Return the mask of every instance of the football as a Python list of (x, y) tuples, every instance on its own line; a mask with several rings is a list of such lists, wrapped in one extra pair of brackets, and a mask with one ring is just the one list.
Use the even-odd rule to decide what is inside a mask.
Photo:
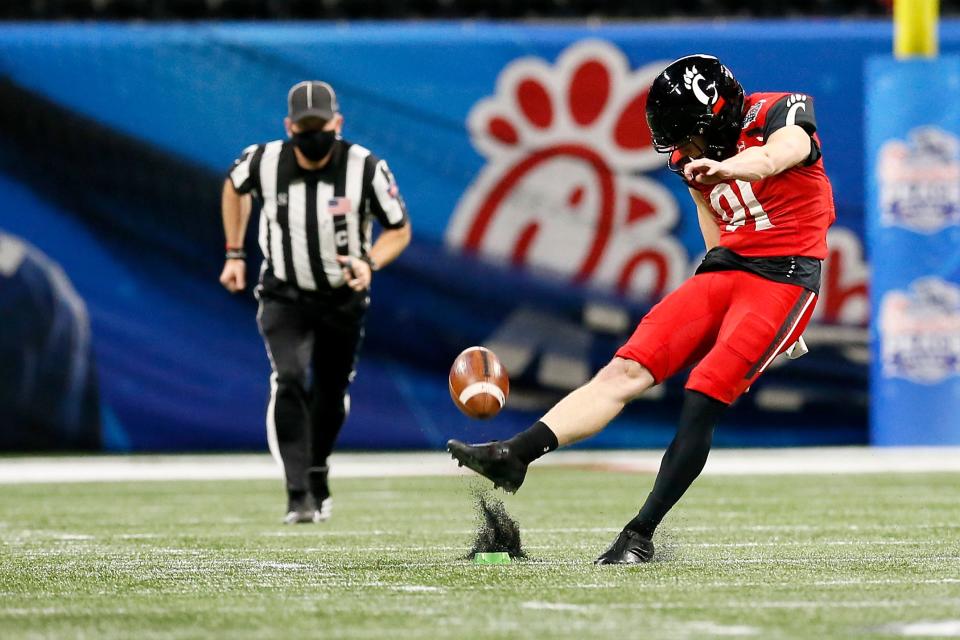
[(491, 418), (499, 413), (505, 404), (509, 393), (509, 379), (506, 371), (495, 354), (487, 348), (474, 346), (466, 349), (458, 355), (450, 369), (449, 378), (449, 392), (454, 403), (466, 416), (482, 420)]

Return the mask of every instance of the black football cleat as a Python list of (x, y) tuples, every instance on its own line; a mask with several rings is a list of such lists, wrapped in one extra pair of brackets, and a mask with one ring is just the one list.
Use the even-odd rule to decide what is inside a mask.
[(595, 564), (599, 565), (616, 564), (639, 564), (651, 562), (654, 555), (654, 546), (651, 539), (629, 529), (624, 529), (606, 551), (605, 551), (596, 559)]
[(460, 466), (465, 466), (492, 481), (495, 488), (501, 488), (510, 493), (515, 493), (523, 483), (527, 470), (528, 465), (517, 458), (506, 443), (499, 441), (475, 444), (467, 444), (457, 440), (448, 440), (447, 449), (458, 462)]

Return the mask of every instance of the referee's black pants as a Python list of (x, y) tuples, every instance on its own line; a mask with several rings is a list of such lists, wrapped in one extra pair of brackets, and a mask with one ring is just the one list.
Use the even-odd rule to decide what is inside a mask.
[(272, 453), (279, 458), (284, 470), (288, 494), (325, 490), (327, 460), (349, 410), (348, 388), (354, 376), (357, 355), (363, 338), (363, 322), (369, 299), (367, 292), (356, 292), (345, 286), (330, 292), (306, 292), (287, 285), (274, 284), (268, 287), (265, 282), (258, 290), (260, 305), (257, 318), (272, 366), (270, 401), (267, 412), (268, 439)]

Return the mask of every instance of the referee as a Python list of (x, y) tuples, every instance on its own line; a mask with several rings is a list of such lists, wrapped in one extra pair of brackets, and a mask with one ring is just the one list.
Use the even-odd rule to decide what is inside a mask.
[[(343, 122), (333, 88), (325, 82), (307, 81), (293, 85), (288, 94), (288, 116), (283, 120), (288, 138), (248, 147), (232, 167), (223, 187), (222, 212), (226, 241), (226, 260), (219, 282), (232, 293), (245, 289), (246, 271), (243, 241), (254, 198), (260, 206), (259, 245), (264, 257), (255, 294), (259, 301), (257, 320), (271, 364), (270, 395), (266, 421), (270, 451), (283, 467), (288, 497), (286, 523), (318, 522), (330, 518), (332, 503), (328, 482), (328, 458), (349, 409), (348, 387), (353, 378), (373, 274), (394, 260), (410, 242), (411, 230), (405, 206), (388, 165), (365, 148), (340, 138)], [(378, 220), (382, 230), (371, 246), (372, 219)]]

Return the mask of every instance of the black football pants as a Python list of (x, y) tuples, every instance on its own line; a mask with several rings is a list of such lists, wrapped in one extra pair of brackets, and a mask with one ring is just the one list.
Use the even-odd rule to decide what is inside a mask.
[(272, 453), (283, 465), (288, 493), (309, 491), (311, 472), (325, 474), (328, 458), (349, 410), (348, 387), (354, 376), (356, 360), (363, 336), (363, 320), (369, 297), (343, 287), (330, 294), (312, 294), (301, 292), (273, 293), (261, 290), (258, 323), (271, 362), (270, 399), (267, 411), (268, 442)]

